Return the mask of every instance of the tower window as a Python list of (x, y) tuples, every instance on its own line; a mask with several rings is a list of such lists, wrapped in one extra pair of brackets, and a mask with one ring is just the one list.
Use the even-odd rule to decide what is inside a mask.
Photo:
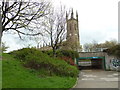
[(77, 30), (77, 27), (75, 23), (75, 30)]

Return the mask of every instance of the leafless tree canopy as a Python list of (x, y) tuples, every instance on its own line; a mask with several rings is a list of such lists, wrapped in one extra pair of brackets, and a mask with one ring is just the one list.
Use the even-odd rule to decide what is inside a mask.
[[(23, 0), (18, 0), (20, 1), (15, 0), (7, 2), (4, 0), (2, 0), (1, 4), (1, 8), (2, 12), (1, 11), (2, 19), (2, 32), (5, 31), (13, 30), (13, 31), (17, 32), (17, 33), (20, 37), (20, 34), (29, 35), (37, 35), (42, 34), (37, 30), (41, 30), (40, 25), (39, 25), (43, 17), (49, 14), (50, 2), (47, 2), (43, 0), (39, 0), (39, 4), (38, 2), (33, 2), (27, 1), (29, 2), (23, 2)], [(24, 30), (22, 29), (23, 27), (24, 29)]]
[(113, 47), (116, 45), (117, 45), (117, 40), (113, 40), (115, 39), (109, 41), (105, 41), (104, 43), (97, 43), (94, 39), (92, 43), (88, 43), (84, 44), (84, 51), (89, 52), (97, 52), (103, 50), (101, 49), (105, 49)]
[(65, 7), (61, 6), (61, 7), (58, 11), (53, 9), (51, 12), (52, 12), (49, 16), (49, 17), (45, 23), (44, 24), (46, 28), (45, 29), (45, 33), (48, 38), (47, 41), (49, 40), (52, 48), (53, 48), (53, 53), (54, 55), (57, 49), (65, 39), (66, 31), (65, 26), (66, 24)]

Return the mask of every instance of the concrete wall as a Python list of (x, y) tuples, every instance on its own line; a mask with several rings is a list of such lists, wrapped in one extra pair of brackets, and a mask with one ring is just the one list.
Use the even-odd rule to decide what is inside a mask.
[(102, 52), (79, 52), (79, 56), (82, 57), (104, 57), (106, 53)]
[(117, 57), (108, 55), (106, 53), (105, 59), (106, 65), (106, 69), (109, 70), (113, 70), (120, 71), (120, 61)]
[(119, 59), (114, 56), (108, 55), (107, 53), (103, 52), (79, 52), (79, 56), (82, 57), (105, 57), (105, 64), (106, 70), (115, 70), (120, 71), (120, 60), (117, 60)]

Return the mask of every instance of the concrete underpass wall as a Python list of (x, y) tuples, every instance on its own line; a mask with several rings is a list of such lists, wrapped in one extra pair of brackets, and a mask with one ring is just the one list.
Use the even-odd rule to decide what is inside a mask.
[(115, 56), (111, 56), (104, 52), (79, 52), (79, 56), (82, 57), (104, 57), (105, 58), (105, 62), (104, 66), (105, 70), (118, 70), (116, 71), (120, 70), (120, 60), (118, 60)]
[(102, 52), (79, 52), (79, 56), (82, 57), (104, 57), (106, 53)]
[(106, 69), (109, 70), (113, 70), (120, 71), (120, 61), (117, 57), (108, 55), (106, 53), (105, 59), (106, 65)]

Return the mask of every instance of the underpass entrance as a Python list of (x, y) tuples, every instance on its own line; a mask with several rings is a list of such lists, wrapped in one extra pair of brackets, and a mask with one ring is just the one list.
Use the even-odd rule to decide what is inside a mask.
[(76, 59), (76, 64), (78, 65), (79, 69), (101, 69), (105, 70), (105, 57), (81, 57)]

